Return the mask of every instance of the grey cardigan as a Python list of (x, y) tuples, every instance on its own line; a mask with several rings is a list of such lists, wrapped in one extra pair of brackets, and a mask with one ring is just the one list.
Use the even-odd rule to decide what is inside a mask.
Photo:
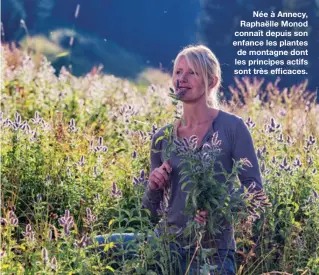
[[(213, 122), (211, 127), (206, 133), (199, 147), (201, 149), (204, 143), (210, 140), (214, 132), (218, 131), (218, 139), (221, 140), (221, 148), (223, 153), (218, 160), (222, 163), (225, 170), (230, 174), (233, 166), (233, 159), (238, 160), (242, 158), (247, 158), (251, 163), (253, 167), (247, 167), (240, 173), (239, 178), (241, 184), (247, 187), (254, 181), (256, 184), (256, 189), (262, 189), (260, 171), (251, 135), (244, 121), (239, 117), (229, 113), (220, 110), (218, 115)], [(171, 178), (171, 195), (168, 202), (168, 220), (172, 233), (181, 232), (185, 227), (189, 217), (184, 215), (186, 193), (181, 190), (180, 176), (179, 173), (182, 167), (177, 167), (182, 159), (173, 152), (170, 159), (172, 167)], [(236, 245), (234, 239), (233, 225), (226, 223), (226, 227), (220, 236), (217, 237), (213, 244), (205, 245), (209, 247), (215, 247), (219, 249), (229, 249), (236, 250)], [(149, 209), (152, 215), (157, 215), (160, 203), (163, 199), (163, 190), (150, 191), (148, 188), (143, 197), (143, 205)], [(155, 133), (152, 139), (151, 149), (161, 150), (167, 145), (167, 140), (162, 139), (155, 145), (156, 139), (164, 134), (164, 131), (168, 125), (166, 125)], [(150, 155), (151, 165), (151, 172), (156, 168), (162, 165), (164, 153), (162, 152), (155, 153), (151, 151)], [(222, 177), (219, 181), (223, 182)]]

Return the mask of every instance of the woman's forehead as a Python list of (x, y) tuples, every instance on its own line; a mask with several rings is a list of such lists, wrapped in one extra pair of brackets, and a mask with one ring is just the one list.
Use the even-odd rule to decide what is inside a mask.
[(176, 69), (182, 68), (181, 69), (185, 68), (198, 69), (195, 63), (192, 59), (188, 58), (183, 55), (181, 56), (177, 59), (177, 61), (175, 66), (175, 70)]

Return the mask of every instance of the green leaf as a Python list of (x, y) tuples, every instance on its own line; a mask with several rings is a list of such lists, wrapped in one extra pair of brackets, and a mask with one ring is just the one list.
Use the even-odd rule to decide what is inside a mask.
[(105, 269), (109, 270), (114, 273), (116, 271), (110, 266), (106, 266)]
[(183, 183), (181, 187), (181, 191), (182, 189), (183, 191), (188, 184), (189, 183), (192, 181), (187, 181)]
[(127, 151), (126, 150), (125, 148), (118, 148), (117, 150), (116, 148), (114, 152), (116, 153), (119, 153), (123, 151)]
[(164, 139), (166, 137), (163, 135), (159, 137), (158, 137), (155, 142), (155, 145), (160, 141)]
[(180, 182), (182, 182), (189, 176), (187, 174), (183, 176), (182, 177), (180, 180)]
[(111, 219), (108, 224), (108, 228), (109, 227), (114, 223), (115, 219)]
[(112, 248), (116, 247), (115, 243), (113, 242), (111, 242), (104, 245), (104, 252), (106, 252)]
[(57, 59), (58, 58), (66, 56), (70, 55), (69, 54), (69, 52), (63, 52), (56, 55)]

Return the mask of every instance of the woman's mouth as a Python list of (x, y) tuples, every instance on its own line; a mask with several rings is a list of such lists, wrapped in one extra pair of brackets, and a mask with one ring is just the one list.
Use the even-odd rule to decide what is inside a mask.
[(178, 80), (177, 79), (176, 92), (176, 96), (179, 97), (179, 98), (184, 96), (190, 88), (188, 87), (181, 87)]

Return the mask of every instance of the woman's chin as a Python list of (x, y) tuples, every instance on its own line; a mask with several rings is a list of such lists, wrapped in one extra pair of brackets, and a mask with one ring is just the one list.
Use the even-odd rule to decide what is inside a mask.
[(176, 95), (179, 99), (183, 99), (181, 98), (185, 97), (186, 94), (188, 90), (186, 89), (182, 90), (180, 90)]

